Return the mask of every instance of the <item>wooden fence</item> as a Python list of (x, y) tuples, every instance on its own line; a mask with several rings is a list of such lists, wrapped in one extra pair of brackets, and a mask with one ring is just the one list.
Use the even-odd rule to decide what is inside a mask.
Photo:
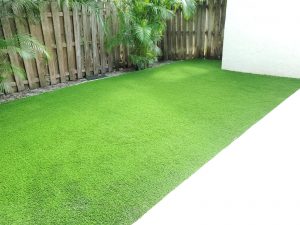
[[(42, 10), (41, 23), (30, 23), (27, 19), (13, 18), (1, 18), (1, 22), (0, 37), (8, 38), (16, 34), (30, 34), (46, 46), (52, 57), (47, 63), (41, 55), (37, 59), (31, 60), (23, 60), (15, 54), (9, 54), (8, 57), (12, 63), (25, 69), (27, 75), (26, 79), (21, 79), (12, 74), (9, 78), (14, 92), (23, 90), (28, 88), (32, 89), (69, 81), (80, 79), (93, 74), (102, 74), (130, 66), (128, 59), (128, 51), (124, 46), (120, 46), (109, 52), (105, 49), (103, 28), (99, 25), (94, 12), (90, 12), (84, 7), (74, 7), (71, 9), (66, 8), (60, 9), (56, 3), (52, 2), (49, 6)], [(166, 33), (160, 44), (163, 52), (162, 60), (173, 60), (195, 58), (199, 57), (216, 58), (220, 58), (222, 53), (223, 31), (224, 27), (226, 0), (209, 0), (206, 4), (197, 6), (197, 10), (193, 18), (187, 21), (183, 18), (182, 13), (178, 11), (175, 17), (168, 22)], [(101, 2), (101, 9), (99, 13), (103, 20), (109, 20), (109, 28), (113, 33), (118, 25), (115, 16), (110, 16), (113, 12), (108, 2)]]
[(188, 21), (184, 19), (181, 11), (177, 12), (175, 17), (168, 21), (167, 31), (161, 44), (161, 48), (163, 49), (163, 58), (166, 60), (173, 60), (197, 58), (210, 58), (221, 59), (222, 55), (223, 40), (226, 9), (226, 0), (208, 0), (208, 2), (197, 6), (196, 14)]

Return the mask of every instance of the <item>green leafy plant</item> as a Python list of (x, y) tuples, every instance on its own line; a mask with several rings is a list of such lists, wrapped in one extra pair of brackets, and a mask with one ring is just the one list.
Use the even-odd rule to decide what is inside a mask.
[(1, 11), (0, 9), (0, 14), (1, 18), (3, 18), (9, 16), (17, 17), (22, 18), (25, 16), (30, 19), (34, 20), (35, 21), (39, 20), (40, 16), (40, 10), (41, 6), (48, 0), (1, 0), (0, 3)]
[(132, 63), (138, 70), (146, 68), (152, 63), (157, 60), (157, 58), (161, 53), (161, 51), (157, 44), (161, 39), (166, 28), (166, 21), (171, 18), (178, 9), (182, 8), (185, 19), (191, 18), (195, 9), (195, 0), (143, 0), (145, 1), (137, 0), (115, 0), (111, 2), (111, 7), (117, 12), (112, 16), (117, 16), (118, 20), (118, 26), (119, 28), (116, 34), (112, 34), (111, 29), (107, 29), (107, 45), (109, 50), (116, 46), (121, 44), (128, 47), (130, 52), (129, 56)]

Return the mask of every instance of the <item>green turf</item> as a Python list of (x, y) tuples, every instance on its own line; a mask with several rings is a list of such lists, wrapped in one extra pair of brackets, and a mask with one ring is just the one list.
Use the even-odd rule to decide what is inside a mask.
[(130, 73), (123, 76), (91, 82), (41, 95), (0, 105), (0, 167), (0, 224), (106, 224), (131, 224), (169, 192), (258, 120), (300, 87), (300, 80), (253, 75), (222, 71), (218, 61), (208, 61), (194, 60), (175, 63), (143, 71)]

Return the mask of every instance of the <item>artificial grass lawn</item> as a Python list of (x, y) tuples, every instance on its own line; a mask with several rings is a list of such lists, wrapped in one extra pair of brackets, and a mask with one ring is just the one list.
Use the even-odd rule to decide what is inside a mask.
[(130, 224), (136, 220), (163, 197), (199, 168), (253, 124), (300, 87), (300, 80), (237, 73), (220, 70), (220, 61), (192, 60), (192, 61), (179, 62), (143, 71), (130, 73), (123, 76), (92, 82), (13, 102), (0, 105), (0, 149), (0, 224)]

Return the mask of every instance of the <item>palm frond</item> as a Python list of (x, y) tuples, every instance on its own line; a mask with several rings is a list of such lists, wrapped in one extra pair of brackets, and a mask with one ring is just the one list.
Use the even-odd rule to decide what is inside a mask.
[(178, 4), (180, 4), (182, 6), (183, 14), (185, 18), (186, 19), (192, 18), (190, 17), (194, 14), (196, 7), (196, 5), (195, 0), (176, 0)]
[(35, 58), (36, 57), (38, 53), (43, 54), (49, 60), (50, 56), (44, 45), (43, 45), (37, 40), (29, 35), (20, 35), (18, 34), (9, 39), (0, 39), (0, 55), (6, 54), (10, 52), (14, 52), (20, 55), (22, 58), (27, 59)]
[(22, 18), (25, 16), (29, 19), (35, 21), (36, 21), (40, 19), (40, 8), (42, 4), (46, 2), (46, 0), (2, 0), (0, 3), (1, 7), (0, 14), (1, 18), (7, 17), (8, 16), (12, 16)]
[(151, 39), (151, 31), (152, 31), (150, 26), (147, 25), (146, 21), (144, 21), (140, 24), (134, 24), (134, 31), (138, 40), (142, 43), (147, 44)]
[(40, 42), (29, 35), (16, 35), (9, 39), (0, 39), (0, 58), (2, 59), (0, 62), (0, 92), (4, 91), (9, 92), (9, 83), (7, 83), (7, 75), (12, 74), (21, 78), (25, 78), (25, 71), (20, 68), (10, 63), (3, 59), (6, 54), (11, 53), (16, 53), (21, 57), (25, 59), (29, 59), (37, 57), (37, 54), (41, 54), (47, 59), (51, 58), (45, 47)]

